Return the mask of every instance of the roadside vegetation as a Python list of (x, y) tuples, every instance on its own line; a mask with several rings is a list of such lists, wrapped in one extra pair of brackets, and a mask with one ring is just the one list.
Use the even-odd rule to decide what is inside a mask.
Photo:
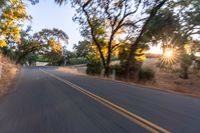
[(0, 59), (1, 63), (0, 66), (1, 64), (0, 71), (0, 96), (8, 93), (9, 92), (9, 88), (12, 82), (12, 80), (13, 82), (17, 74), (20, 69), (20, 66), (19, 65), (15, 65), (15, 63), (11, 60), (8, 58), (4, 56), (0, 55)]
[[(183, 79), (188, 81), (194, 78), (194, 74), (198, 75), (200, 67), (200, 58), (198, 53), (200, 52), (200, 2), (199, 0), (112, 0), (69, 0), (55, 0), (55, 3), (61, 5), (66, 3), (71, 4), (76, 10), (73, 20), (80, 25), (80, 32), (84, 39), (74, 46), (74, 51), (67, 50), (63, 44), (68, 44), (68, 35), (61, 29), (51, 28), (53, 29), (43, 29), (35, 34), (30, 34), (31, 26), (23, 26), (24, 22), (33, 19), (26, 12), (26, 6), (23, 0), (0, 0), (0, 53), (12, 60), (17, 64), (33, 66), (40, 62), (47, 62), (47, 65), (55, 65), (59, 66), (68, 65), (86, 64), (86, 73), (92, 75), (100, 75), (108, 78), (114, 75), (117, 79), (134, 82), (147, 83), (147, 82), (156, 83), (161, 82), (158, 75), (162, 73), (167, 73), (178, 79)], [(152, 54), (150, 50), (152, 46), (160, 46), (162, 50), (162, 54)], [(38, 3), (40, 0), (29, 0), (33, 5)], [(150, 59), (150, 64), (156, 60), (155, 65), (147, 65)], [(199, 77), (196, 76), (195, 80), (199, 81)], [(174, 83), (178, 85), (183, 83)]]

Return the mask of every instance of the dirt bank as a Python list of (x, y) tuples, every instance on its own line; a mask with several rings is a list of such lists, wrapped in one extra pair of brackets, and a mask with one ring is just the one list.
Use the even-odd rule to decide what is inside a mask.
[(0, 55), (0, 66), (1, 71), (0, 86), (0, 96), (7, 93), (9, 89), (9, 85), (11, 85), (11, 84), (15, 78), (20, 69), (20, 66), (14, 64), (16, 63), (12, 61), (11, 60), (4, 56)]

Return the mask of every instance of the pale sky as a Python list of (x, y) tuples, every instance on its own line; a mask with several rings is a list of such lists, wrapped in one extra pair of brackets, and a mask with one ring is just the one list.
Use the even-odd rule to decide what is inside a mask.
[(60, 29), (67, 33), (67, 34), (69, 37), (69, 43), (67, 46), (68, 50), (72, 50), (74, 44), (78, 43), (78, 41), (82, 40), (82, 36), (81, 38), (79, 31), (79, 27), (78, 23), (72, 21), (72, 18), (75, 13), (75, 9), (71, 8), (70, 4), (65, 5), (61, 6), (55, 4), (53, 0), (40, 0), (40, 3), (39, 3), (35, 5), (31, 5), (29, 2), (27, 5), (27, 10), (28, 14), (32, 16), (33, 18), (31, 23), (33, 32), (37, 32), (44, 28), (50, 28), (48, 29), (56, 28)]
[(147, 51), (148, 53), (155, 54), (162, 54), (163, 52), (160, 45), (156, 46), (151, 46), (149, 51)]
[[(40, 3), (39, 3), (35, 5), (31, 5), (29, 1), (27, 4), (27, 9), (28, 15), (31, 15), (32, 17), (33, 18), (31, 23), (32, 27), (33, 33), (37, 32), (44, 28), (50, 28), (48, 29), (56, 28), (60, 29), (67, 33), (67, 34), (69, 37), (69, 44), (67, 45), (67, 49), (71, 51), (72, 51), (73, 47), (73, 44), (75, 44), (79, 43), (77, 42), (82, 40), (82, 38), (79, 31), (79, 27), (78, 23), (72, 21), (72, 17), (74, 16), (75, 12), (75, 11), (71, 6), (70, 4), (60, 6), (54, 3), (54, 0), (40, 0)], [(162, 52), (160, 48), (155, 46), (150, 48), (151, 53), (158, 53), (160, 54)]]

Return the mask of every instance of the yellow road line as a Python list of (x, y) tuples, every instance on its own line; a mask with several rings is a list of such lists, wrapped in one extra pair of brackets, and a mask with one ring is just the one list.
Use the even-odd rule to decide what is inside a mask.
[(146, 129), (150, 131), (150, 132), (157, 133), (161, 133), (159, 132), (165, 133), (169, 133), (171, 132), (167, 130), (147, 120), (121, 107), (101, 97), (96, 95), (95, 94), (88, 91), (84, 89), (79, 86), (78, 86), (67, 80), (65, 80), (59, 77), (48, 72), (41, 69), (39, 69), (43, 72), (51, 76), (52, 77), (56, 78), (58, 80), (63, 82), (72, 87), (78, 91), (81, 92), (86, 95), (98, 102), (109, 108), (114, 111), (125, 117), (135, 123), (136, 123)]

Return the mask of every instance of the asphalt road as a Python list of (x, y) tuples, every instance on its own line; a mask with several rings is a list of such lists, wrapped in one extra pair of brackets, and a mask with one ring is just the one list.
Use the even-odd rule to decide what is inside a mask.
[(193, 98), (185, 96), (147, 89), (123, 83), (98, 79), (90, 77), (70, 74), (56, 71), (56, 67), (50, 68), (23, 68), (11, 92), (7, 95), (0, 99), (0, 133), (130, 133), (163, 132), (196, 133), (200, 133), (200, 99)]

